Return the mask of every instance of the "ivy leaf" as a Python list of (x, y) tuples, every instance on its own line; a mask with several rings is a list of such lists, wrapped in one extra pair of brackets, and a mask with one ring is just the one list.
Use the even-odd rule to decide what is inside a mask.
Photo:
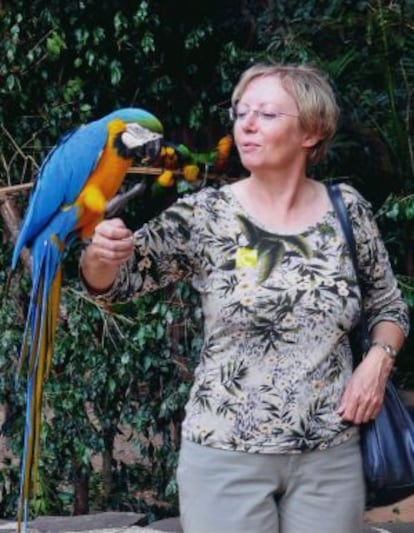
[(122, 71), (120, 62), (117, 60), (113, 60), (110, 64), (110, 76), (111, 84), (115, 86), (116, 85), (118, 85), (122, 78)]

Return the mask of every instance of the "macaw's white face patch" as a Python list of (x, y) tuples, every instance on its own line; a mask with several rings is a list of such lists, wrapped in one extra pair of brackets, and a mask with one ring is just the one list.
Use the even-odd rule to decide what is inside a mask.
[(127, 124), (126, 130), (121, 136), (122, 141), (127, 148), (132, 149), (142, 146), (152, 141), (156, 141), (162, 139), (162, 134), (153, 132), (135, 123), (132, 124)]

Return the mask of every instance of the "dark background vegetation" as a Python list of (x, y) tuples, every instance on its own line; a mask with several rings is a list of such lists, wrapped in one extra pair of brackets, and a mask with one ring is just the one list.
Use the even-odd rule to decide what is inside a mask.
[[(192, 3), (184, 1), (80, 0), (0, 1), (0, 127), (0, 187), (32, 181), (42, 158), (63, 132), (79, 123), (89, 121), (124, 105), (148, 108), (163, 121), (166, 139), (184, 143), (198, 151), (210, 150), (221, 136), (232, 130), (226, 116), (231, 91), (241, 71), (254, 61), (310, 62), (324, 69), (334, 87), (342, 110), (340, 127), (327, 160), (311, 172), (321, 180), (348, 180), (372, 202), (405, 297), (414, 306), (414, 165), (413, 142), (414, 56), (414, 5), (412, 1), (300, 0), (205, 0)], [(197, 295), (184, 285), (105, 311), (97, 307), (81, 290), (76, 269), (81, 245), (76, 244), (67, 257), (56, 351), (52, 372), (45, 389), (42, 446), (37, 495), (32, 504), (33, 513), (70, 514), (106, 509), (145, 511), (149, 520), (178, 512), (175, 473), (180, 424), (202, 335)], [(24, 403), (24, 376), (16, 390), (14, 380), (30, 285), (27, 270), (21, 264), (0, 310), (0, 400), (6, 416), (1, 431), (10, 451), (18, 458), (22, 450)], [(27, 203), (27, 193), (0, 197), (2, 248), (0, 252), (1, 295), (9, 269), (13, 240), (9, 218), (21, 216)], [(16, 460), (3, 456), (0, 474), (0, 518), (15, 515), (19, 473)], [(150, 193), (128, 206), (125, 215), (131, 225), (140, 225), (186, 189), (181, 187), (158, 195)], [(398, 361), (398, 377), (402, 386), (413, 387), (413, 334)], [(138, 459), (132, 464), (125, 463), (114, 455), (115, 438), (123, 430)], [(241, 175), (236, 153), (228, 169), (228, 179)], [(94, 467), (93, 458), (100, 458), (99, 468)]]

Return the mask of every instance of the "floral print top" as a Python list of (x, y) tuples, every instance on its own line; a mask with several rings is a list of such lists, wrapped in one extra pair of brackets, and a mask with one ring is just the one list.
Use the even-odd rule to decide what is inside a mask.
[[(361, 296), (347, 246), (333, 208), (317, 223), (296, 234), (279, 234), (268, 230), (250, 216), (238, 202), (228, 184), (219, 189), (207, 188), (179, 200), (135, 233), (136, 254), (128, 266), (122, 269), (111, 290), (97, 298), (107, 301), (127, 299), (182, 279), (187, 280), (200, 292), (204, 316), (204, 340), (182, 428), (184, 439), (212, 447), (256, 453), (292, 453), (325, 448), (341, 443), (355, 434), (358, 429), (342, 421), (336, 412), (344, 387), (352, 373), (352, 357), (347, 334), (358, 321)], [(358, 246), (360, 272), (364, 288), (364, 303), (370, 327), (382, 320), (394, 321), (408, 334), (408, 315), (369, 205), (353, 187), (342, 183), (341, 189), (351, 217)]]

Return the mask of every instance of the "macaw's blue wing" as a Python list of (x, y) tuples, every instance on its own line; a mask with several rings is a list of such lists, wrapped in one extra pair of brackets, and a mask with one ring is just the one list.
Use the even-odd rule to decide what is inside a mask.
[(31, 245), (32, 240), (36, 237), (62, 205), (70, 204), (76, 199), (97, 163), (105, 145), (107, 133), (105, 127), (98, 120), (90, 124), (81, 127), (64, 136), (46, 157), (40, 169), (36, 180), (35, 187), (29, 201), (29, 206), (24, 218), (14, 250), (12, 261), (12, 270), (16, 265), (21, 251), (24, 246)]

